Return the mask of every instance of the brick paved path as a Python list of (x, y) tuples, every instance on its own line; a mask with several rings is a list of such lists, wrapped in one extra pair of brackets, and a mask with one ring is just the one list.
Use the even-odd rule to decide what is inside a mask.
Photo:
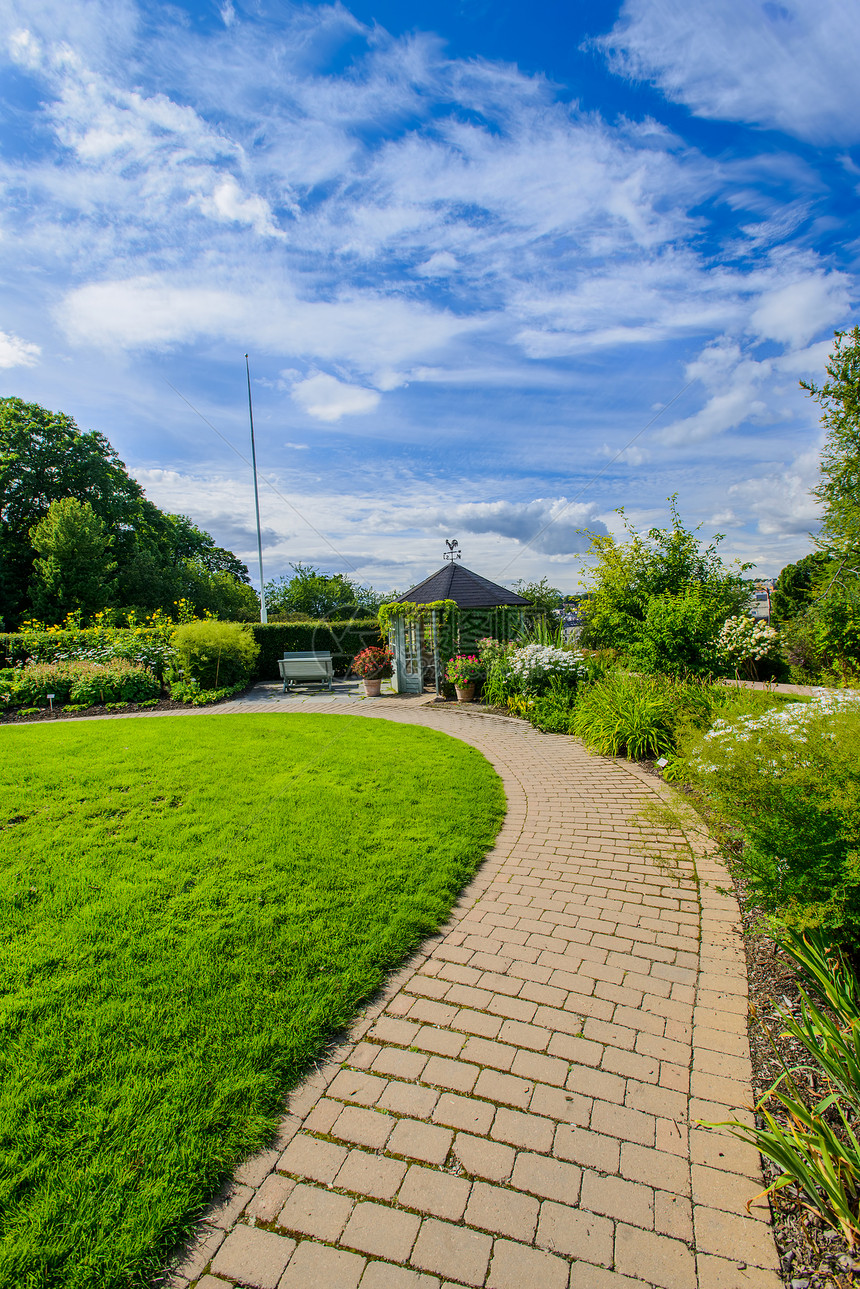
[(631, 817), (659, 792), (656, 782), (624, 764), (590, 756), (574, 740), (540, 734), (522, 722), (429, 706), (416, 699), (277, 698), (276, 687), (261, 688), (218, 712), (340, 711), (432, 726), (481, 749), (503, 778), (509, 808), (498, 842), (446, 925), (395, 978), (342, 1045), (291, 1095), (276, 1146), (242, 1165), (172, 1272), (170, 1285), (203, 1289), (446, 1289), (457, 1285), (501, 1289), (777, 1289), (776, 1258), (766, 1205), (743, 1207), (762, 1187), (758, 1155), (733, 1138), (694, 1127), (696, 1118), (722, 1120), (750, 1102), (745, 966), (735, 901), (716, 888), (729, 884), (723, 869), (680, 835), (658, 830)]

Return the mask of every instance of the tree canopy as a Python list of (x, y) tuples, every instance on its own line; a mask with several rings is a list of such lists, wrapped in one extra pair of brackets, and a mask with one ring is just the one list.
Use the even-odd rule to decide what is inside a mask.
[(835, 332), (835, 343), (826, 367), (828, 379), (823, 385), (802, 381), (801, 385), (822, 409), (821, 421), (827, 432), (821, 459), (821, 480), (812, 493), (823, 503), (822, 540), (841, 556), (850, 556), (855, 562), (860, 552), (860, 327), (854, 327), (850, 332)]
[(307, 564), (291, 564), (293, 575), (272, 580), (266, 584), (267, 613), (270, 619), (295, 617), (313, 620), (327, 618), (339, 620), (376, 616), (382, 597), (370, 588), (361, 586), (342, 574), (327, 574)]
[[(13, 397), (0, 399), (0, 618), (7, 629), (31, 613), (57, 620), (74, 607), (90, 613), (94, 596), (98, 608), (115, 607), (169, 611), (178, 599), (189, 599), (197, 611), (248, 619), (259, 615), (259, 603), (244, 564), (186, 516), (167, 514), (150, 502), (106, 438), (96, 431), (81, 431), (71, 417)], [(99, 572), (100, 591), (97, 596), (82, 572), (88, 558)], [(111, 551), (106, 563), (96, 555), (103, 534), (102, 552)], [(76, 502), (54, 511), (56, 503)], [(52, 513), (48, 529), (42, 525)]]

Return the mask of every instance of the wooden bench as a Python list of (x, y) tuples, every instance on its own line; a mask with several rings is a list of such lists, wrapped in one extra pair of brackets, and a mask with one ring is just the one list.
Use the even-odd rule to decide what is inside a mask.
[(279, 670), (283, 685), (283, 692), (299, 683), (323, 683), (331, 692), (333, 679), (333, 664), (331, 651), (297, 651), (285, 654), (279, 661)]

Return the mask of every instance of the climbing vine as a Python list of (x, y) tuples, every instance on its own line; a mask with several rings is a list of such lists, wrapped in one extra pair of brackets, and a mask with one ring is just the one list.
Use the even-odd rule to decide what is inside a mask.
[(395, 602), (382, 604), (378, 611), (378, 618), (383, 638), (392, 629), (395, 618), (402, 618), (408, 622), (429, 620), (433, 613), (439, 613), (441, 621), (445, 622), (458, 607), (453, 599), (444, 599), (427, 603)]

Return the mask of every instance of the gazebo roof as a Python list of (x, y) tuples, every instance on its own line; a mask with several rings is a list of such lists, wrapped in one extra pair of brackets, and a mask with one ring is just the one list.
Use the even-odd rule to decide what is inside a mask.
[(427, 604), (446, 599), (452, 600), (461, 608), (487, 608), (503, 606), (528, 607), (530, 602), (511, 591), (480, 576), (459, 563), (453, 562), (446, 564), (436, 572), (406, 593), (398, 598), (397, 603)]

